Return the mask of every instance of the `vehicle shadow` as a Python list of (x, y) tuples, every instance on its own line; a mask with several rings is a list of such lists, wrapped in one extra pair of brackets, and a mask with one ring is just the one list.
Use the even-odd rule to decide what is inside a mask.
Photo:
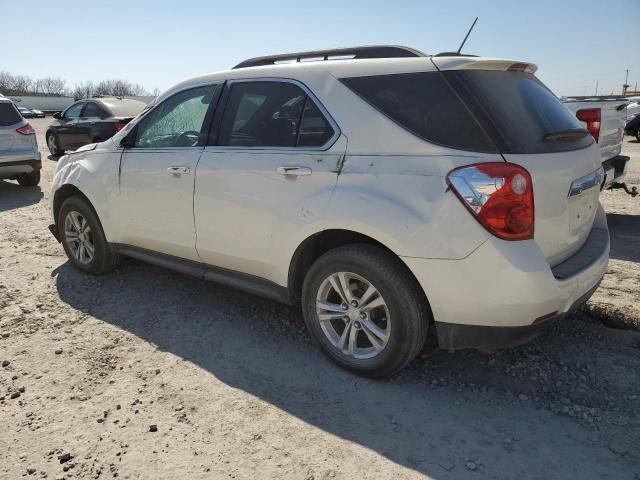
[[(555, 478), (595, 478), (606, 473), (616, 459), (608, 450), (588, 447), (589, 430), (571, 420), (522, 402), (518, 395), (538, 396), (530, 379), (535, 370), (519, 370), (531, 355), (554, 362), (569, 351), (576, 352), (576, 362), (586, 354), (593, 361), (592, 349), (582, 337), (558, 335), (552, 342), (548, 337), (531, 345), (490, 356), (472, 352), (453, 354), (438, 351), (427, 359), (422, 357), (392, 380), (375, 381), (352, 375), (331, 364), (309, 340), (299, 310), (133, 261), (126, 261), (119, 269), (105, 276), (89, 277), (77, 271), (67, 262), (52, 272), (61, 299), (74, 308), (131, 333), (163, 350), (197, 365), (228, 386), (242, 390), (319, 429), (363, 446), (402, 466), (436, 479), (477, 478), (478, 472), (466, 462), (475, 462), (494, 478), (551, 478), (526, 469), (534, 450), (537, 462)], [(505, 439), (517, 438), (518, 446), (505, 448)], [(496, 395), (505, 398), (496, 404)], [(593, 402), (598, 402), (596, 387)]]
[(610, 234), (611, 247), (610, 254), (610, 258), (620, 260), (636, 262), (640, 262), (640, 215), (608, 213), (607, 218)]
[(24, 207), (38, 203), (44, 196), (44, 195), (40, 187), (22, 187), (12, 181), (4, 180), (0, 180), (0, 212), (11, 210)]

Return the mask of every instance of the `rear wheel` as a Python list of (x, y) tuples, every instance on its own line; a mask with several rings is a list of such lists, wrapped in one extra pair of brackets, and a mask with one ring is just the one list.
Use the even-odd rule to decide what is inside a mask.
[(309, 330), (322, 349), (334, 362), (353, 372), (372, 377), (383, 377), (392, 375), (409, 363), (420, 351), (425, 343), (431, 316), (426, 300), (419, 286), (403, 264), (391, 253), (379, 247), (365, 244), (356, 244), (338, 248), (323, 255), (311, 267), (304, 281), (302, 301), (305, 321)]
[(60, 147), (59, 141), (57, 135), (51, 131), (47, 132), (46, 139), (48, 148), (52, 156), (58, 157), (64, 154), (64, 151)]
[(96, 275), (108, 272), (117, 266), (119, 262), (119, 257), (111, 248), (106, 240), (98, 218), (93, 209), (84, 198), (77, 196), (66, 199), (60, 209), (57, 225), (60, 238), (66, 254), (75, 267), (82, 271)]
[(38, 185), (40, 181), (41, 175), (40, 170), (34, 170), (33, 172), (26, 174), (22, 174), (16, 178), (19, 184), (19, 185), (27, 187), (34, 187)]

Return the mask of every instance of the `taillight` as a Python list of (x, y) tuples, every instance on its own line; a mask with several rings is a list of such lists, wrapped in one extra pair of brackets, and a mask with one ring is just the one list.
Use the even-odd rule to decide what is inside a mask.
[(522, 167), (514, 164), (502, 162), (484, 163), (461, 167), (453, 170), (447, 175), (447, 182), (449, 186), (475, 218), (492, 234), (504, 240), (519, 240), (532, 239), (534, 235), (534, 204), (532, 182), (529, 172)]
[(33, 135), (36, 133), (34, 129), (31, 124), (27, 123), (27, 124), (21, 127), (16, 129), (16, 133), (17, 132), (23, 135)]
[(601, 122), (601, 112), (600, 108), (591, 108), (589, 109), (582, 109), (577, 111), (576, 116), (579, 120), (587, 123), (587, 129), (597, 143), (599, 141), (599, 137)]
[(115, 131), (116, 133), (123, 129), (126, 125), (126, 123), (124, 122), (117, 122), (113, 125), (115, 126)]

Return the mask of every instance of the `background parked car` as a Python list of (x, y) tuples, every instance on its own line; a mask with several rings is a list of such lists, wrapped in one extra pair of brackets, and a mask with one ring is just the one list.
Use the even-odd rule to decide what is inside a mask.
[(35, 132), (30, 123), (21, 116), (13, 102), (7, 98), (0, 95), (0, 179), (16, 179), (21, 186), (37, 186), (40, 180), (41, 158), (38, 148)]
[(16, 107), (23, 118), (34, 118), (34, 113), (30, 110), (24, 107)]
[(45, 118), (45, 114), (43, 111), (36, 109), (32, 109), (31, 111), (33, 115), (34, 118)]
[(59, 156), (63, 154), (65, 150), (74, 150), (86, 144), (102, 142), (110, 138), (147, 107), (146, 103), (137, 100), (117, 98), (105, 98), (84, 99), (73, 104), (63, 112), (56, 112), (53, 116), (55, 120), (47, 128), (46, 136), (48, 148), (52, 155)]

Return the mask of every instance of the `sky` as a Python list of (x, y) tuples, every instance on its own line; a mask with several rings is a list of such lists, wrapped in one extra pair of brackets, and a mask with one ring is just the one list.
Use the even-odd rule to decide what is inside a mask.
[(0, 70), (37, 78), (51, 76), (64, 78), (70, 87), (82, 81), (119, 78), (161, 91), (186, 78), (229, 68), (247, 58), (260, 55), (358, 45), (391, 44), (411, 46), (427, 53), (456, 50), (475, 16), (480, 18), (463, 51), (467, 53), (525, 61), (538, 64), (538, 77), (558, 95), (594, 95), (597, 81), (599, 94), (620, 93), (627, 68), (631, 87), (640, 82), (640, 0), (525, 0), (501, 1), (476, 0), (420, 1), (407, 0), (381, 1), (340, 0), (306, 1), (181, 1), (111, 0), (101, 5), (93, 2), (60, 0), (50, 3), (0, 0), (2, 38), (14, 43), (0, 47)]

